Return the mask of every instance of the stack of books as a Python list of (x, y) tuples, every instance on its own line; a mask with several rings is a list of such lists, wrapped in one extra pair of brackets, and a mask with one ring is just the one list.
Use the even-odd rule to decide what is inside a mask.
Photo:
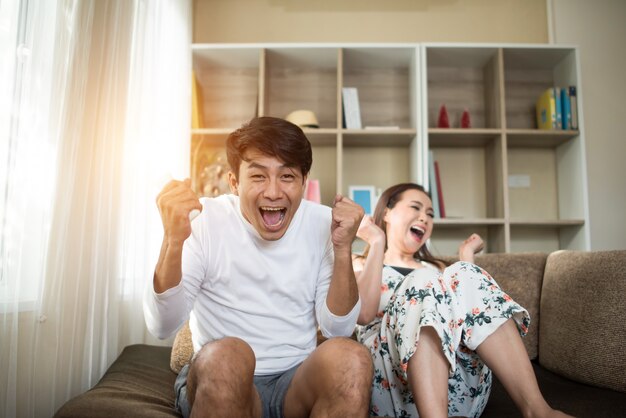
[(551, 87), (547, 89), (541, 94), (536, 103), (536, 112), (537, 128), (547, 130), (578, 130), (577, 100), (577, 91), (576, 86), (569, 86), (567, 87)]

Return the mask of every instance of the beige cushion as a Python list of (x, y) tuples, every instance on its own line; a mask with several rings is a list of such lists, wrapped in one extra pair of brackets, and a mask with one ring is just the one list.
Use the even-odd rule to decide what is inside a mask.
[(529, 312), (531, 323), (527, 334), (523, 341), (530, 359), (538, 358), (538, 340), (540, 319), (539, 304), (547, 253), (503, 253), (480, 255), (476, 257), (476, 263), (488, 272), (496, 281), (500, 287), (504, 291)]
[(182, 368), (185, 364), (189, 363), (194, 353), (192, 344), (191, 333), (188, 322), (186, 322), (182, 328), (177, 332), (173, 345), (170, 358), (170, 369), (176, 373), (179, 373)]
[(626, 329), (626, 250), (615, 251), (578, 252), (568, 251), (555, 252), (548, 257), (541, 300), (542, 317), (539, 338), (539, 362), (547, 369), (577, 381), (626, 392), (626, 357), (625, 353)]

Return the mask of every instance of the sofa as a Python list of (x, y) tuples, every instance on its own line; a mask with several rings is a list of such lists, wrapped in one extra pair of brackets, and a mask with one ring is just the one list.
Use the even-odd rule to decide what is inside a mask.
[[(542, 392), (552, 406), (577, 417), (626, 417), (626, 302), (626, 250), (589, 252), (561, 251), (550, 253), (486, 254), (477, 257), (476, 263), (488, 271), (508, 294), (528, 309), (532, 319), (530, 330), (524, 341)], [(183, 330), (177, 335), (173, 348), (140, 344), (126, 347), (94, 388), (66, 402), (55, 414), (55, 418), (88, 417), (179, 417), (174, 408), (174, 395), (173, 388), (176, 372), (189, 358), (188, 331)], [(512, 401), (496, 378), (483, 417), (521, 417)]]

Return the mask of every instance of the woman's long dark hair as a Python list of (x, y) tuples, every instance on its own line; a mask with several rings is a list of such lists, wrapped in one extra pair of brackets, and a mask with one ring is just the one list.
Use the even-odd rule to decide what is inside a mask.
[[(401, 198), (402, 194), (408, 190), (416, 190), (424, 193), (430, 197), (430, 194), (420, 185), (413, 183), (401, 183), (387, 188), (381, 195), (376, 206), (373, 217), (374, 223), (386, 233), (386, 223), (384, 220), (386, 209), (392, 209)], [(414, 254), (414, 258), (430, 263), (440, 268), (444, 268), (450, 264), (441, 259), (435, 257), (431, 254), (426, 245), (422, 245), (418, 251)], [(364, 252), (364, 257), (366, 257), (369, 251), (369, 245)], [(385, 239), (385, 252), (387, 249), (387, 243)]]

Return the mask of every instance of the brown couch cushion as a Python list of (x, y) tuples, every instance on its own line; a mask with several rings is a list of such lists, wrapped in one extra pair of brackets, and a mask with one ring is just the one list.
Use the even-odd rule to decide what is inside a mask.
[(626, 393), (626, 357), (623, 352), (626, 341), (626, 304), (624, 300), (626, 293), (626, 250), (586, 252), (562, 251), (553, 253), (548, 257), (541, 300), (541, 311), (542, 315), (539, 338), (539, 360), (541, 365), (554, 372), (578, 381), (616, 390)]
[(528, 310), (531, 319), (531, 323), (528, 333), (523, 340), (530, 359), (538, 358), (538, 341), (540, 318), (539, 305), (542, 283), (547, 253), (503, 253), (501, 254), (488, 254), (476, 256), (476, 263), (491, 274), (501, 288), (518, 303)]
[(96, 386), (90, 390), (72, 399), (62, 406), (53, 417), (58, 418), (82, 418), (86, 417), (95, 418), (175, 418), (180, 416), (174, 408), (174, 382), (177, 376), (168, 368), (168, 361), (170, 354), (170, 347), (163, 347), (141, 344), (126, 347), (115, 362), (110, 367)]
[(172, 371), (178, 374), (184, 365), (186, 365), (191, 359), (194, 353), (190, 330), (188, 320), (182, 328), (178, 331), (174, 340), (170, 360), (170, 367)]

